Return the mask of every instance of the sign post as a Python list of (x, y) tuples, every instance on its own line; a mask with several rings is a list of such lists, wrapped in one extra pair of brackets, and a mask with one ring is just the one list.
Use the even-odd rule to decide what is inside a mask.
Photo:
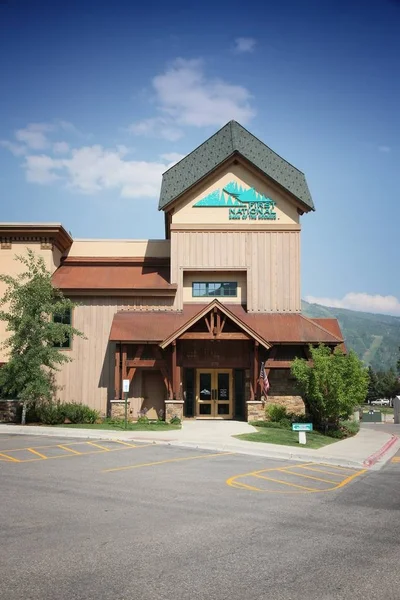
[(313, 427), (312, 423), (292, 423), (292, 429), (293, 431), (297, 431), (299, 434), (299, 444), (306, 444), (306, 432), (309, 431), (313, 431)]
[(128, 379), (124, 379), (123, 382), (123, 392), (125, 396), (125, 415), (124, 428), (127, 429), (127, 406), (128, 396), (130, 385), (130, 380)]

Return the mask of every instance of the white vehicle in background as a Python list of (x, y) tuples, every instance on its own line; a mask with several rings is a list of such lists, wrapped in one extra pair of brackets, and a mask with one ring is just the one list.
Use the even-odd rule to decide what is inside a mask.
[(379, 399), (371, 401), (371, 405), (380, 406), (389, 406), (390, 404), (390, 400), (385, 398), (386, 399)]

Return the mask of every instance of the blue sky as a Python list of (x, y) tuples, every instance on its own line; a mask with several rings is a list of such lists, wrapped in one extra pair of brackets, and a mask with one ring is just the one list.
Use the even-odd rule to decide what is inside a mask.
[(350, 308), (400, 315), (399, 242), (400, 202), (398, 186), (400, 147), (400, 0), (331, 0), (271, 2), (140, 3), (76, 0), (65, 2), (5, 0), (0, 1), (0, 180), (2, 221), (61, 221), (74, 237), (137, 238), (163, 238), (163, 215), (156, 210), (162, 172), (233, 117), (305, 173), (317, 210), (302, 219), (302, 297)]

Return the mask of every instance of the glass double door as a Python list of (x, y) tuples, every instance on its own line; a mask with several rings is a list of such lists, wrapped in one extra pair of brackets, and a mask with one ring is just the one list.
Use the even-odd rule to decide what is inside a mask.
[(232, 369), (197, 369), (196, 400), (196, 417), (198, 418), (231, 419), (233, 414), (232, 405)]

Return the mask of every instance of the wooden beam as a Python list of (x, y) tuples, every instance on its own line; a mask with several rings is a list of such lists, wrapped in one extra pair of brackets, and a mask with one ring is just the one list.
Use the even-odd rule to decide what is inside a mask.
[(136, 371), (136, 368), (132, 368), (132, 367), (128, 369), (127, 378), (131, 383)]
[(136, 347), (135, 355), (134, 359), (136, 360), (141, 358), (144, 348), (144, 345), (141, 344)]
[(220, 340), (248, 340), (252, 339), (249, 335), (240, 332), (224, 333), (215, 336), (211, 333), (207, 332), (186, 332), (179, 337), (180, 340), (211, 340), (215, 339)]
[(217, 314), (217, 318), (216, 333), (218, 336), (221, 332), (221, 316), (219, 312)]
[(226, 322), (226, 315), (223, 315), (222, 321), (221, 324), (220, 333), (222, 333)]
[(115, 358), (115, 399), (120, 399), (121, 397), (121, 344), (116, 343)]
[(207, 316), (205, 316), (205, 320), (207, 328), (210, 333), (212, 332), (210, 322), (207, 318)]
[[(291, 368), (292, 364), (293, 364), (293, 360), (267, 360), (265, 364), (265, 367), (270, 369), (271, 368), (283, 368), (287, 369)], [(314, 364), (312, 360), (309, 360), (306, 362), (310, 365)]]
[(127, 360), (127, 367), (144, 368), (153, 368), (160, 369), (166, 367), (166, 363), (164, 360), (160, 360), (156, 359), (152, 358), (154, 359), (140, 359), (136, 360), (136, 359)]
[(158, 345), (153, 345), (153, 354), (159, 362), (164, 364), (159, 367), (163, 377), (164, 382), (167, 392), (167, 397), (172, 399), (172, 384), (168, 366), (167, 362), (165, 359), (165, 354), (163, 353)]

